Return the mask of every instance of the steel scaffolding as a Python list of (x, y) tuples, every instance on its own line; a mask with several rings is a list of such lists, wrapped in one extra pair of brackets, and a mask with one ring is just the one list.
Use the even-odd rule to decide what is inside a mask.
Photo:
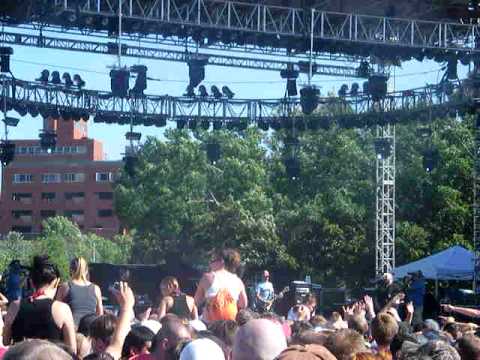
[(383, 126), (377, 126), (376, 132), (377, 139), (386, 140), (390, 145), (390, 154), (384, 157), (377, 154), (376, 169), (376, 244), (375, 248), (376, 266), (376, 274), (380, 275), (387, 272), (392, 272), (395, 266), (395, 124), (387, 124)]

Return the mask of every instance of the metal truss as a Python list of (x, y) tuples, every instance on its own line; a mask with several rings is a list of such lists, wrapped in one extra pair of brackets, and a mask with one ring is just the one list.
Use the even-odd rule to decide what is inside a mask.
[(480, 294), (480, 128), (479, 124), (480, 118), (480, 114), (477, 114), (477, 117), (475, 127), (475, 140), (474, 147), (475, 145), (474, 156), (474, 191), (473, 214), (473, 239), (475, 259), (474, 269), (474, 289), (476, 294)]
[[(475, 39), (479, 34), (478, 26), (474, 24), (465, 24), (392, 18), (323, 11), (318, 9), (285, 7), (264, 4), (256, 2), (248, 3), (211, 0), (157, 0), (151, 1), (129, 0), (121, 0), (124, 19), (156, 22), (198, 29), (211, 29), (245, 33), (255, 33), (287, 38), (302, 39), (312, 33), (315, 40), (328, 40), (380, 46), (388, 45), (407, 48), (478, 52), (475, 46)], [(54, 0), (56, 11), (65, 11), (82, 16), (99, 16), (114, 17), (118, 12), (118, 1), (106, 0)]]
[[(244, 57), (238, 57), (216, 54), (199, 52), (197, 53), (188, 53), (184, 51), (170, 49), (128, 45), (122, 44), (122, 55), (130, 57), (184, 62), (191, 56), (196, 56), (208, 59), (208, 64), (212, 65), (243, 68), (261, 70), (280, 71), (286, 69), (289, 64), (298, 66), (297, 62), (262, 58)], [(18, 31), (6, 32), (0, 32), (0, 42), (7, 44), (38, 47), (51, 49), (55, 49), (102, 54), (116, 54), (118, 51), (118, 45), (114, 42), (89, 41), (82, 39), (78, 39), (30, 34), (26, 34)], [(315, 69), (314, 74), (355, 78), (360, 77), (356, 67), (314, 63), (313, 68)]]
[[(66, 109), (91, 115), (98, 114), (110, 114), (123, 118), (132, 115), (139, 118), (159, 116), (167, 120), (178, 121), (203, 120), (227, 122), (236, 121), (251, 123), (262, 121), (286, 121), (284, 113), (301, 114), (300, 98), (264, 100), (254, 99), (236, 99), (205, 97), (196, 97), (148, 96), (124, 98), (115, 97), (109, 92), (82, 90), (61, 86), (18, 80), (3, 76), (0, 80), (0, 90), (5, 87), (10, 108), (17, 106), (23, 109), (32, 107), (35, 113), (47, 108)], [(465, 112), (470, 105), (469, 100), (461, 95), (460, 88), (456, 88), (455, 96), (448, 97), (433, 87), (390, 93), (380, 102), (373, 101), (370, 97), (362, 94), (355, 97), (319, 97), (320, 111), (308, 118), (319, 120), (323, 127), (335, 122), (344, 127), (370, 127), (378, 124), (395, 123), (407, 121), (420, 121), (430, 110), (434, 116), (443, 116), (454, 108)], [(299, 120), (304, 121), (304, 116), (297, 115)], [(292, 112), (285, 112), (288, 108)]]
[(376, 244), (375, 248), (376, 268), (376, 274), (381, 275), (387, 272), (392, 273), (395, 267), (395, 124), (387, 124), (383, 126), (377, 126), (376, 132), (377, 139), (386, 139), (391, 145), (391, 153), (387, 158), (377, 157), (376, 166)]

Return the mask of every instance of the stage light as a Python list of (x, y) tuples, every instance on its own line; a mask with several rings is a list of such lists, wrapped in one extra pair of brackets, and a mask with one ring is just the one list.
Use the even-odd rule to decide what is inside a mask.
[(287, 64), (287, 69), (281, 70), (280, 74), (282, 79), (287, 79), (287, 96), (297, 96), (298, 94), (296, 81), (299, 75), (299, 71), (295, 70), (294, 71), (293, 64)]
[(338, 91), (338, 96), (341, 97), (346, 97), (348, 90), (348, 86), (347, 84), (343, 84)]
[(439, 151), (436, 149), (428, 149), (423, 152), (423, 166), (426, 172), (429, 173), (435, 169), (438, 165), (440, 158)]
[(197, 126), (197, 120), (194, 118), (193, 118), (188, 121), (188, 128), (191, 130), (196, 130)]
[(350, 96), (354, 97), (357, 96), (358, 96), (359, 90), (359, 84), (355, 82), (351, 86), (350, 92)]
[(27, 110), (29, 114), (33, 117), (37, 117), (39, 114), (39, 110), (37, 106), (34, 104), (31, 103), (27, 104)]
[(58, 71), (53, 71), (51, 74), (51, 83), (57, 85), (61, 83), (60, 75)]
[(19, 121), (19, 119), (14, 117), (8, 117), (8, 116), (1, 120), (6, 124), (4, 125), (15, 127), (18, 125)]
[(390, 138), (376, 138), (374, 142), (375, 151), (378, 159), (380, 160), (384, 160), (391, 156), (392, 152), (393, 140)]
[(207, 120), (202, 120), (201, 123), (201, 128), (206, 131), (209, 130), (210, 126), (210, 122)]
[(166, 116), (162, 115), (157, 115), (155, 116), (154, 117), (154, 125), (157, 127), (165, 127), (167, 123), (167, 121)]
[(125, 135), (126, 140), (131, 141), (140, 141), (142, 134), (137, 132), (127, 132)]
[(124, 170), (127, 174), (128, 176), (133, 177), (135, 176), (138, 163), (138, 157), (134, 154), (127, 154), (123, 157), (124, 165)]
[(296, 180), (300, 177), (301, 171), (301, 167), (299, 159), (295, 157), (291, 157), (284, 160), (284, 164), (286, 172), (286, 175), (292, 180)]
[(186, 90), (186, 94), (185, 92), (184, 96), (193, 98), (193, 97), (197, 96), (196, 95), (194, 91), (194, 88), (192, 86), (188, 85)]
[(214, 97), (214, 98), (218, 99), (222, 98), (222, 94), (218, 88), (217, 86), (213, 85), (211, 88), (211, 92)]
[(6, 166), (14, 160), (15, 154), (15, 145), (12, 141), (3, 140), (0, 144), (0, 160), (1, 164), (5, 167)]
[(192, 58), (188, 60), (187, 59), (187, 63), (189, 68), (189, 78), (190, 80), (189, 85), (194, 88), (197, 86), (204, 80), (205, 76), (205, 66), (208, 62), (208, 58)]
[(215, 142), (209, 142), (211, 143), (207, 143), (206, 147), (207, 157), (210, 162), (215, 165), (219, 160), (221, 156), (221, 148), (219, 143)]
[(36, 81), (44, 83), (48, 83), (50, 74), (49, 70), (45, 69), (41, 72), (41, 73), (40, 77), (36, 79)]
[(9, 73), (10, 71), (10, 57), (13, 53), (13, 49), (10, 47), (2, 47), (4, 46), (0, 47), (0, 72), (3, 73)]
[(200, 85), (198, 89), (199, 91), (199, 95), (202, 97), (208, 97), (209, 95), (207, 91), (205, 86), (204, 85)]
[(228, 99), (232, 99), (233, 98), (235, 94), (226, 86), (223, 86), (222, 89), (223, 96), (224, 94)]
[(386, 75), (380, 74), (374, 74), (369, 77), (368, 84), (368, 93), (372, 98), (374, 101), (378, 101), (385, 97), (387, 93), (387, 86), (388, 78)]
[(71, 76), (68, 72), (64, 72), (66, 73), (63, 73), (62, 78), (64, 82), (64, 83), (67, 88), (73, 86), (74, 84), (72, 80)]
[(130, 68), (130, 71), (137, 74), (136, 80), (134, 86), (130, 91), (131, 94), (138, 96), (143, 96), (145, 91), (147, 87), (147, 67), (144, 65), (135, 65)]
[(50, 153), (54, 151), (57, 141), (57, 135), (55, 131), (51, 130), (42, 130), (39, 135), (40, 139), (40, 145), (42, 149), (46, 150)]
[(22, 117), (23, 117), (27, 115), (28, 111), (26, 104), (21, 101), (16, 101), (13, 107), (13, 109)]
[(306, 86), (300, 90), (300, 100), (302, 111), (305, 115), (309, 115), (313, 113), (316, 109), (318, 105), (319, 99), (319, 89), (314, 86)]
[(130, 73), (127, 69), (124, 68), (120, 69), (114, 69), (110, 71), (111, 85), (111, 92), (113, 96), (124, 98), (128, 96), (129, 86), (129, 79)]
[(73, 77), (73, 81), (76, 86), (80, 89), (82, 89), (86, 84), (84, 80), (83, 80), (79, 74), (75, 74)]

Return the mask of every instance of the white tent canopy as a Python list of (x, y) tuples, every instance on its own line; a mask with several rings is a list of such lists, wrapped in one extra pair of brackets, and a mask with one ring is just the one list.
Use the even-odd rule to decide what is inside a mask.
[(402, 278), (412, 272), (422, 271), (425, 278), (439, 280), (472, 280), (474, 272), (474, 253), (460, 246), (454, 246), (440, 252), (416, 261), (395, 268), (394, 273), (395, 278)]

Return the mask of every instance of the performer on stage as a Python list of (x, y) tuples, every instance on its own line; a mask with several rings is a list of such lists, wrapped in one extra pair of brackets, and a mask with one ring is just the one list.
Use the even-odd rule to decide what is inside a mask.
[(268, 270), (263, 270), (263, 281), (257, 284), (256, 289), (256, 295), (255, 302), (257, 311), (265, 312), (270, 310), (273, 303), (275, 297), (274, 292), (273, 284), (269, 281), (270, 275)]

